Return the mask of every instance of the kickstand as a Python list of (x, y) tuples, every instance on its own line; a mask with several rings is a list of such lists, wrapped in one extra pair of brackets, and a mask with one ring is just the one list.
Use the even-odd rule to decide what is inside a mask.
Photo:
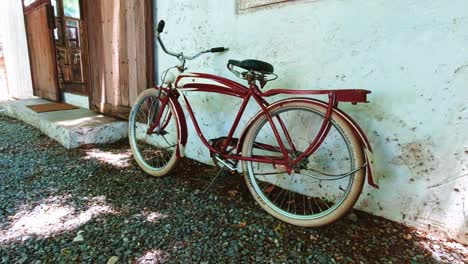
[(205, 188), (202, 192), (203, 193), (205, 193), (213, 184), (220, 175), (226, 170), (226, 166), (223, 166), (219, 171), (213, 178), (211, 181)]

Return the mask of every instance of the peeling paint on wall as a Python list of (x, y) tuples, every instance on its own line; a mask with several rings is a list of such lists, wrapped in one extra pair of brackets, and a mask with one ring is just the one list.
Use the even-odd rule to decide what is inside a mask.
[[(401, 153), (397, 157), (393, 159), (392, 163), (396, 165), (404, 165), (408, 167), (411, 171), (411, 175), (415, 177), (424, 177), (429, 181), (428, 177), (429, 173), (435, 170), (434, 165), (435, 158), (430, 149), (432, 144), (429, 142), (420, 141), (422, 142), (412, 142), (401, 146)], [(413, 182), (415, 178), (411, 178), (410, 181)]]

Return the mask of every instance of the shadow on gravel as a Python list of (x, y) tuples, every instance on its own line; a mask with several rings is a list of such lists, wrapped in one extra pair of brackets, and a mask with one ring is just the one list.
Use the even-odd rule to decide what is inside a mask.
[(112, 257), (119, 259), (119, 263), (152, 263), (169, 262), (198, 263), (204, 261), (215, 263), (233, 262), (314, 263), (462, 263), (467, 254), (465, 248), (456, 243), (450, 243), (387, 220), (356, 211), (346, 218), (330, 226), (316, 229), (301, 228), (285, 224), (267, 214), (257, 207), (244, 186), (240, 174), (219, 179), (208, 193), (200, 193), (217, 171), (212, 168), (185, 158), (170, 175), (160, 178), (151, 177), (142, 172), (133, 160), (126, 142), (68, 150), (26, 125), (0, 115), (0, 220), (0, 263), (105, 263)]

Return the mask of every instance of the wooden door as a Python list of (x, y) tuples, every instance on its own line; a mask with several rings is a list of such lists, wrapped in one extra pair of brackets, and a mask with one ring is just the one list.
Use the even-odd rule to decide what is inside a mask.
[(88, 43), (90, 102), (90, 108), (94, 111), (122, 118), (128, 118), (128, 114), (133, 103), (140, 92), (153, 85), (153, 61), (152, 10), (152, 0), (99, 1), (91, 0), (84, 0), (85, 18), (87, 22)]
[(38, 0), (32, 1), (30, 0), (25, 2), (24, 7), (25, 24), (27, 37), (29, 54), (34, 95), (53, 101), (60, 101), (60, 96), (57, 74), (55, 47), (53, 34), (54, 24), (53, 11), (50, 0)]

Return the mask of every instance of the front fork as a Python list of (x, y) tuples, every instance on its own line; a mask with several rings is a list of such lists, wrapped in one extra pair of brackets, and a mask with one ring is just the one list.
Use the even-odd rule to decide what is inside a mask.
[(161, 126), (160, 123), (161, 119), (164, 112), (169, 103), (170, 97), (175, 95), (177, 99), (179, 95), (177, 91), (178, 90), (160, 88), (160, 91), (158, 96), (156, 100), (161, 104), (157, 107), (159, 108), (157, 114), (156, 118), (153, 120), (151, 126), (148, 128), (146, 133), (149, 135), (154, 133), (159, 134), (165, 133), (164, 132), (164, 130), (167, 126), (168, 125), (171, 118), (172, 112), (169, 112), (167, 117), (166, 119), (162, 121), (164, 122)]

